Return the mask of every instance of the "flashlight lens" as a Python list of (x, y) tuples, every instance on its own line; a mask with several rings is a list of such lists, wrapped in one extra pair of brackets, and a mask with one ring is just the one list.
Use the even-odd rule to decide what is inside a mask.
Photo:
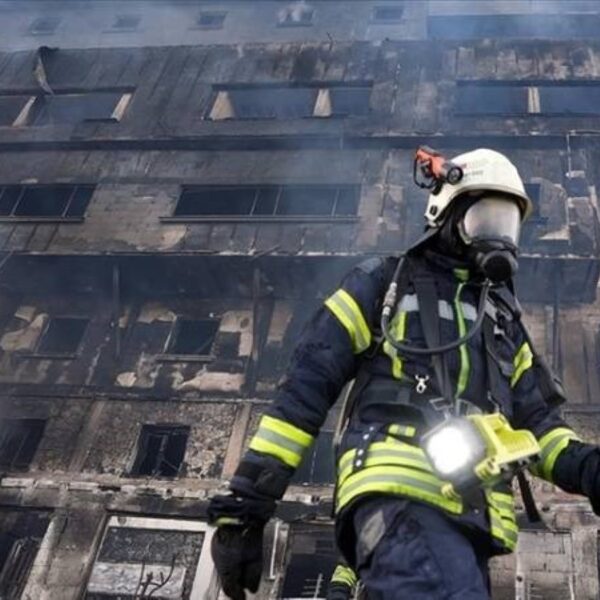
[(455, 426), (448, 426), (442, 428), (428, 438), (427, 443), (427, 453), (435, 469), (442, 475), (450, 475), (466, 467), (472, 459), (474, 455), (474, 450), (471, 446), (464, 432), (459, 428)]

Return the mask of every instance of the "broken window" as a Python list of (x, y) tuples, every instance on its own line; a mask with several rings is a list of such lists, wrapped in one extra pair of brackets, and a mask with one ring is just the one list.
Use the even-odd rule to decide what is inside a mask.
[(477, 83), (459, 83), (457, 89), (456, 110), (457, 114), (482, 115), (509, 115), (528, 114), (528, 87), (521, 85), (497, 85)]
[(360, 186), (354, 185), (329, 186), (311, 185), (285, 185), (283, 186), (184, 186), (173, 216), (225, 217), (242, 216), (259, 218), (278, 217), (344, 217), (357, 215)]
[(279, 12), (278, 25), (282, 27), (299, 27), (312, 25), (314, 10), (305, 4), (303, 3), (297, 3)]
[(48, 525), (48, 514), (36, 511), (11, 511), (3, 510), (1, 514), (0, 537), (0, 597), (4, 600), (17, 600), (21, 598), (40, 545)]
[(551, 38), (558, 39), (597, 38), (600, 27), (600, 17), (596, 14), (498, 14), (494, 15), (449, 15), (429, 16), (428, 21), (428, 37), (436, 39), (466, 39), (489, 38)]
[(314, 598), (326, 598), (328, 584), (339, 558), (335, 545), (333, 528), (317, 526), (296, 526), (290, 531), (289, 556), (281, 591), (278, 597), (285, 599)]
[(332, 484), (334, 480), (333, 432), (325, 431), (321, 431), (314, 443), (310, 451), (306, 453), (301, 464), (295, 472), (291, 482), (297, 484)]
[(163, 477), (175, 477), (179, 472), (184, 456), (190, 427), (178, 426), (144, 425), (139, 438), (137, 456), (132, 471), (132, 475)]
[(29, 33), (35, 35), (49, 35), (55, 33), (56, 30), (60, 22), (60, 18), (49, 16), (37, 18), (33, 21), (29, 27)]
[(544, 115), (553, 116), (575, 116), (600, 115), (600, 85), (554, 85), (552, 86), (539, 86), (539, 113)]
[(59, 93), (52, 95), (38, 96), (32, 105), (26, 120), (27, 124), (37, 126), (75, 124), (85, 121), (120, 121), (131, 98), (132, 93), (96, 91), (98, 92), (72, 93)]
[(373, 8), (373, 21), (380, 23), (394, 23), (398, 22), (402, 20), (403, 12), (404, 11), (403, 7), (397, 6), (381, 6)]
[(0, 217), (61, 218), (82, 218), (85, 212), (95, 189), (94, 185), (34, 185), (30, 186), (14, 185), (0, 186)]
[(44, 333), (41, 337), (37, 347), (36, 353), (44, 355), (70, 356), (77, 353), (89, 321), (87, 318), (57, 317), (52, 317), (49, 320)]
[(121, 32), (133, 31), (137, 29), (141, 21), (141, 16), (137, 15), (129, 14), (124, 14), (122, 15), (117, 15), (114, 20), (110, 31)]
[(214, 319), (190, 319), (178, 317), (175, 322), (172, 332), (168, 341), (167, 340), (166, 354), (183, 355), (190, 355), (209, 356), (211, 352), (212, 346), (219, 329), (219, 321)]
[(341, 86), (331, 85), (320, 87), (280, 87), (271, 85), (238, 87), (218, 90), (208, 117), (213, 120), (266, 118), (281, 119), (359, 115), (368, 114), (371, 89), (371, 84), (357, 84), (352, 86)]
[(197, 520), (160, 519), (119, 515), (110, 518), (90, 575), (85, 596), (86, 600), (153, 598), (189, 600), (193, 598), (209, 598), (213, 579), (214, 569), (210, 556), (210, 544), (213, 528)]
[(19, 115), (25, 106), (30, 97), (31, 96), (17, 95), (6, 95), (4, 96), (0, 96), (0, 126), (12, 126)]
[(0, 469), (11, 471), (23, 471), (27, 470), (34, 456), (44, 431), (45, 421), (38, 419), (2, 419), (0, 422)]
[(219, 29), (223, 28), (225, 20), (227, 13), (222, 11), (202, 11), (198, 16), (196, 22), (197, 27), (204, 29)]

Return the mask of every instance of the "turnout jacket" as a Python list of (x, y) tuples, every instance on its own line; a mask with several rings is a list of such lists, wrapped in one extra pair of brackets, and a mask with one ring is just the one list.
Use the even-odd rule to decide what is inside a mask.
[[(419, 437), (437, 415), (429, 400), (441, 395), (430, 357), (399, 353), (379, 333), (382, 302), (398, 260), (390, 257), (369, 259), (353, 269), (305, 327), (273, 404), (267, 409), (230, 486), (240, 495), (282, 497), (290, 477), (317, 435), (332, 405), (350, 380), (356, 379), (354, 408), (336, 457), (337, 463), (336, 510), (338, 514), (338, 540), (346, 556), (351, 556), (353, 541), (348, 516), (357, 502), (374, 495), (393, 495), (434, 505), (472, 534), (489, 542), (492, 554), (511, 551), (516, 546), (517, 530), (511, 486), (504, 483), (482, 493), (479, 505), (445, 498), (441, 492), (441, 483), (419, 445)], [(519, 321), (496, 301), (485, 309), (493, 330), (493, 348), (486, 347), (485, 326), (466, 343), (444, 355), (455, 398), (463, 399), (466, 407), (488, 413), (499, 409), (515, 429), (528, 429), (538, 438), (542, 455), (532, 468), (533, 473), (560, 486), (553, 476), (554, 465), (575, 434), (543, 399), (533, 367), (533, 355)], [(443, 345), (465, 335), (476, 319), (481, 288), (464, 266), (428, 250), (408, 255), (390, 328), (395, 340), (422, 347), (426, 346), (420, 318), (418, 300), (412, 281), (423, 274), (435, 280), (438, 299), (440, 339)], [(491, 384), (488, 355), (495, 361), (499, 375)]]

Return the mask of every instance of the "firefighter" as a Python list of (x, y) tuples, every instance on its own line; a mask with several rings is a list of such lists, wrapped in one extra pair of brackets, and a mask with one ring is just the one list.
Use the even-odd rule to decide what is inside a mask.
[(512, 291), (521, 225), (533, 209), (516, 168), (503, 154), (480, 148), (453, 159), (453, 182), (446, 181), (435, 159), (419, 158), (418, 169), (435, 179), (425, 213), (426, 229), (422, 238), (401, 257), (371, 258), (351, 270), (306, 326), (272, 405), (267, 409), (230, 484), (230, 493), (212, 498), (208, 517), (218, 528), (211, 547), (224, 592), (234, 600), (244, 600), (246, 590), (257, 591), (261, 574), (263, 529), (334, 402), (349, 381), (354, 380), (344, 434), (337, 455), (336, 536), (340, 550), (361, 581), (370, 600), (439, 599), (483, 600), (489, 597), (488, 559), (516, 548), (517, 530), (509, 468), (498, 469), (506, 449), (491, 443), (486, 419), (495, 419), (502, 431), (494, 439), (508, 442), (518, 435), (536, 449), (528, 470), (568, 492), (587, 495), (596, 514), (600, 511), (600, 448), (583, 443), (561, 418), (558, 409), (562, 396), (560, 385), (536, 351), (521, 321), (519, 307)]

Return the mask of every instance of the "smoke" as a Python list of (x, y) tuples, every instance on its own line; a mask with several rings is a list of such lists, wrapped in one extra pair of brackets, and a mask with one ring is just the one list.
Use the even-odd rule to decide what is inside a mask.
[(299, 25), (308, 21), (312, 18), (313, 11), (312, 7), (304, 0), (300, 0), (289, 5), (280, 10), (278, 15), (280, 23), (298, 24)]

